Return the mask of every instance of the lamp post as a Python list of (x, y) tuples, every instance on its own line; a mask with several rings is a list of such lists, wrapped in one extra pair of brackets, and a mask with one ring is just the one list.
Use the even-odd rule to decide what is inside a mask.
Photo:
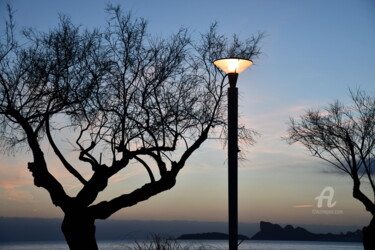
[(239, 153), (238, 144), (238, 89), (236, 86), (238, 74), (254, 63), (250, 60), (238, 58), (225, 58), (214, 61), (214, 64), (228, 75), (230, 85), (228, 89), (228, 203), (229, 237), (229, 250), (238, 250), (238, 151)]

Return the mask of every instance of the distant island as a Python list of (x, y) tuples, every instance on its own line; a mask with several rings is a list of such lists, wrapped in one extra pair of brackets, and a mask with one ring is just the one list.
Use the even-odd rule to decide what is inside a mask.
[(277, 240), (300, 241), (325, 241), (348, 242), (362, 242), (362, 231), (358, 230), (354, 232), (350, 232), (338, 234), (326, 233), (328, 234), (317, 234), (310, 232), (303, 228), (299, 227), (294, 228), (293, 226), (289, 225), (285, 226), (284, 228), (277, 224), (273, 224), (269, 222), (265, 222), (261, 221), (260, 224), (260, 231), (253, 236), (250, 240)]
[[(215, 232), (211, 232), (207, 233), (189, 234), (184, 234), (178, 237), (177, 240), (228, 240), (228, 234)], [(238, 239), (241, 240), (249, 240), (250, 238), (246, 236), (242, 235), (238, 235)]]
[[(300, 241), (321, 241), (344, 242), (362, 242), (362, 231), (358, 230), (351, 232), (336, 234), (329, 233), (323, 234), (319, 234), (313, 233), (301, 227), (294, 227), (290, 225), (283, 227), (277, 224), (273, 224), (269, 222), (260, 221), (260, 231), (250, 238), (246, 236), (242, 235), (238, 236), (239, 240), (259, 240)], [(228, 240), (228, 234), (215, 232), (209, 232), (207, 233), (183, 234), (176, 239), (178, 240)]]
[[(162, 235), (168, 235), (172, 237), (180, 236), (179, 239), (218, 240), (227, 240), (229, 235), (222, 233), (203, 233), (206, 232), (227, 232), (227, 223), (221, 222), (171, 221), (153, 221), (109, 220), (99, 220), (97, 223), (97, 230), (96, 235), (99, 240), (119, 240), (120, 237), (130, 240), (140, 240), (149, 239), (150, 234), (157, 232)], [(343, 230), (348, 231), (352, 231), (352, 233), (340, 233), (340, 229), (336, 226), (328, 228), (315, 227), (312, 225), (307, 225), (315, 231), (324, 230), (327, 232), (333, 230), (336, 234), (314, 234), (300, 227), (286, 226), (281, 226), (267, 222), (261, 222), (259, 223), (244, 223), (240, 226), (242, 235), (239, 239), (268, 240), (293, 240), (300, 241), (304, 240), (311, 241), (331, 241), (362, 242), (362, 232), (355, 227), (339, 227)], [(60, 241), (65, 239), (60, 229), (62, 218), (57, 218), (53, 219), (47, 218), (13, 218), (0, 216), (0, 242), (21, 241)], [(193, 232), (200, 232), (200, 234), (190, 234)], [(170, 234), (173, 227), (173, 235)], [(120, 236), (118, 232), (122, 232)], [(255, 235), (252, 237), (245, 237)]]

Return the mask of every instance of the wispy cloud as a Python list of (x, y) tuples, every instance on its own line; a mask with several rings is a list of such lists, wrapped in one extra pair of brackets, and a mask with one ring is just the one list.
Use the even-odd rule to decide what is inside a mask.
[(292, 207), (296, 208), (304, 208), (317, 207), (316, 205), (296, 205)]
[(35, 202), (34, 197), (29, 191), (17, 188), (7, 188), (0, 192), (0, 197), (6, 200), (16, 201), (24, 203), (28, 203)]
[(12, 189), (21, 187), (27, 185), (32, 185), (33, 183), (34, 182), (30, 179), (12, 178), (8, 178), (10, 179), (0, 179), (0, 188), (8, 189)]

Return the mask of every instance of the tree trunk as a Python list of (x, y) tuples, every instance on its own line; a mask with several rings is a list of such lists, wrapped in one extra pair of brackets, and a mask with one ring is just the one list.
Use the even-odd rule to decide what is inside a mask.
[(65, 214), (65, 216), (61, 228), (70, 249), (71, 250), (98, 250), (98, 248), (95, 236), (95, 220), (83, 212), (79, 213), (74, 212), (76, 213), (72, 214)]
[(364, 249), (367, 250), (374, 250), (375, 248), (375, 242), (374, 238), (375, 234), (375, 217), (374, 215), (370, 223), (367, 227), (364, 227), (362, 231), (363, 233), (363, 241)]

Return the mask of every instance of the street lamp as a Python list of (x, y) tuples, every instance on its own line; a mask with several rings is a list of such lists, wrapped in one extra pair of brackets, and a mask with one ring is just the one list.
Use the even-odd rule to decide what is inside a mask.
[(214, 61), (214, 64), (228, 75), (230, 85), (228, 89), (228, 208), (229, 230), (229, 250), (238, 250), (238, 164), (238, 111), (238, 90), (236, 86), (238, 74), (254, 63), (250, 60), (237, 58), (225, 58)]

